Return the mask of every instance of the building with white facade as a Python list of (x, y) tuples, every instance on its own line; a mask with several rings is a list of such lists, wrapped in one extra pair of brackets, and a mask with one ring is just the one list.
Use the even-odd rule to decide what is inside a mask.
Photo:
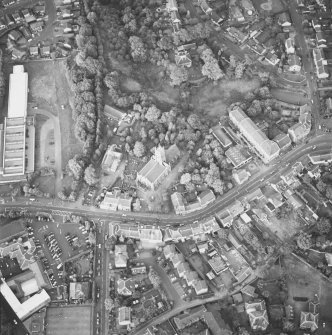
[(262, 160), (263, 162), (267, 164), (274, 159), (279, 155), (280, 150), (279, 146), (275, 142), (268, 139), (267, 137), (257, 126), (244, 112), (240, 107), (236, 106), (233, 110), (229, 112), (229, 118), (232, 123), (240, 132), (249, 145), (251, 146)]
[(9, 79), (8, 116), (4, 118), (4, 122), (0, 127), (0, 153), (1, 157), (0, 162), (0, 183), (5, 183), (24, 180), (25, 174), (34, 171), (34, 160), (35, 134), (34, 121), (32, 117), (27, 117), (28, 78), (28, 73), (24, 71), (23, 65), (15, 65)]

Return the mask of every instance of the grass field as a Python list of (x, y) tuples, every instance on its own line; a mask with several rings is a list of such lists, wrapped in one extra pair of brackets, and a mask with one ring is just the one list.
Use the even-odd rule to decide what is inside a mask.
[(67, 307), (55, 308), (51, 307), (47, 309), (47, 313), (46, 318), (47, 320), (46, 335), (63, 335), (67, 334), (74, 335), (90, 335), (91, 333), (92, 314), (91, 307), (85, 306), (81, 306), (79, 307)]
[(208, 116), (215, 118), (219, 118), (226, 113), (226, 109), (231, 102), (242, 101), (246, 93), (255, 89), (259, 87), (260, 85), (258, 80), (231, 80), (229, 81), (222, 81), (217, 85), (209, 84), (202, 87), (193, 97), (191, 103), (198, 110), (207, 111)]
[(257, 10), (261, 12), (265, 12), (274, 14), (279, 13), (283, 11), (287, 8), (283, 2), (282, 0), (252, 0), (253, 4)]

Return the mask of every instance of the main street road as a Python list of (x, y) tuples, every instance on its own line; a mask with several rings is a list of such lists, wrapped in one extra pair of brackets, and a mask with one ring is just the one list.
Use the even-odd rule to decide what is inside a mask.
[[(303, 159), (308, 153), (323, 151), (331, 151), (332, 147), (332, 134), (328, 133), (326, 134), (321, 134), (310, 140), (310, 142), (298, 146), (291, 151), (275, 160), (264, 172), (252, 178), (247, 182), (241, 185), (235, 187), (224, 195), (219, 197), (214, 203), (199, 211), (191, 213), (187, 215), (180, 216), (173, 214), (154, 214), (138, 212), (129, 213), (108, 211), (99, 209), (93, 207), (86, 209), (75, 208), (71, 203), (67, 203), (62, 206), (54, 206), (50, 204), (46, 205), (46, 203), (40, 204), (34, 202), (26, 205), (25, 201), (13, 203), (0, 204), (0, 208), (23, 208), (33, 212), (49, 210), (51, 213), (55, 211), (66, 213), (70, 212), (74, 214), (90, 217), (96, 219), (111, 221), (125, 221), (136, 220), (143, 224), (156, 224), (160, 226), (183, 224), (191, 223), (196, 220), (200, 220), (206, 217), (213, 215), (250, 191), (255, 190), (282, 173), (288, 169), (287, 164), (291, 165)], [(317, 147), (313, 151), (313, 146)]]
[(316, 80), (313, 74), (314, 72), (314, 68), (313, 63), (310, 57), (310, 51), (308, 47), (304, 36), (305, 36), (302, 25), (303, 21), (303, 17), (298, 13), (297, 8), (296, 0), (292, 0), (288, 2), (289, 4), (289, 9), (292, 21), (294, 25), (295, 29), (297, 33), (296, 38), (300, 46), (302, 53), (302, 60), (303, 66), (305, 73), (309, 90), (309, 98), (313, 101), (312, 106), (312, 114), (313, 118), (314, 134), (315, 134), (319, 128), (320, 120), (320, 103), (319, 99), (316, 95), (317, 89), (317, 85)]

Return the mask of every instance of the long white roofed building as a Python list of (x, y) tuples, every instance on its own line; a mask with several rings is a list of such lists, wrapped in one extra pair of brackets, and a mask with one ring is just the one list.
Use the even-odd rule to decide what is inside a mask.
[(236, 106), (233, 110), (229, 112), (229, 118), (233, 125), (240, 131), (244, 138), (248, 143), (255, 151), (262, 160), (263, 162), (267, 164), (274, 159), (279, 156), (280, 149), (277, 143), (268, 139), (267, 137), (258, 127), (244, 112), (240, 107)]
[(0, 174), (2, 178), (0, 178), (0, 183), (13, 182), (25, 179), (25, 174), (34, 170), (34, 157), (35, 135), (34, 121), (33, 117), (27, 117), (28, 82), (28, 73), (24, 71), (23, 65), (16, 65), (12, 68), (14, 73), (10, 74), (9, 83), (8, 114), (0, 128)]

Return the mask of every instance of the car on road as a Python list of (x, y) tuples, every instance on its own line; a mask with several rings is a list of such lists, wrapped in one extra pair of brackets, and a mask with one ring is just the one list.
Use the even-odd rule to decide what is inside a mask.
[(101, 244), (99, 242), (98, 247), (100, 250), (101, 248)]
[(318, 147), (315, 145), (311, 148), (314, 150)]

